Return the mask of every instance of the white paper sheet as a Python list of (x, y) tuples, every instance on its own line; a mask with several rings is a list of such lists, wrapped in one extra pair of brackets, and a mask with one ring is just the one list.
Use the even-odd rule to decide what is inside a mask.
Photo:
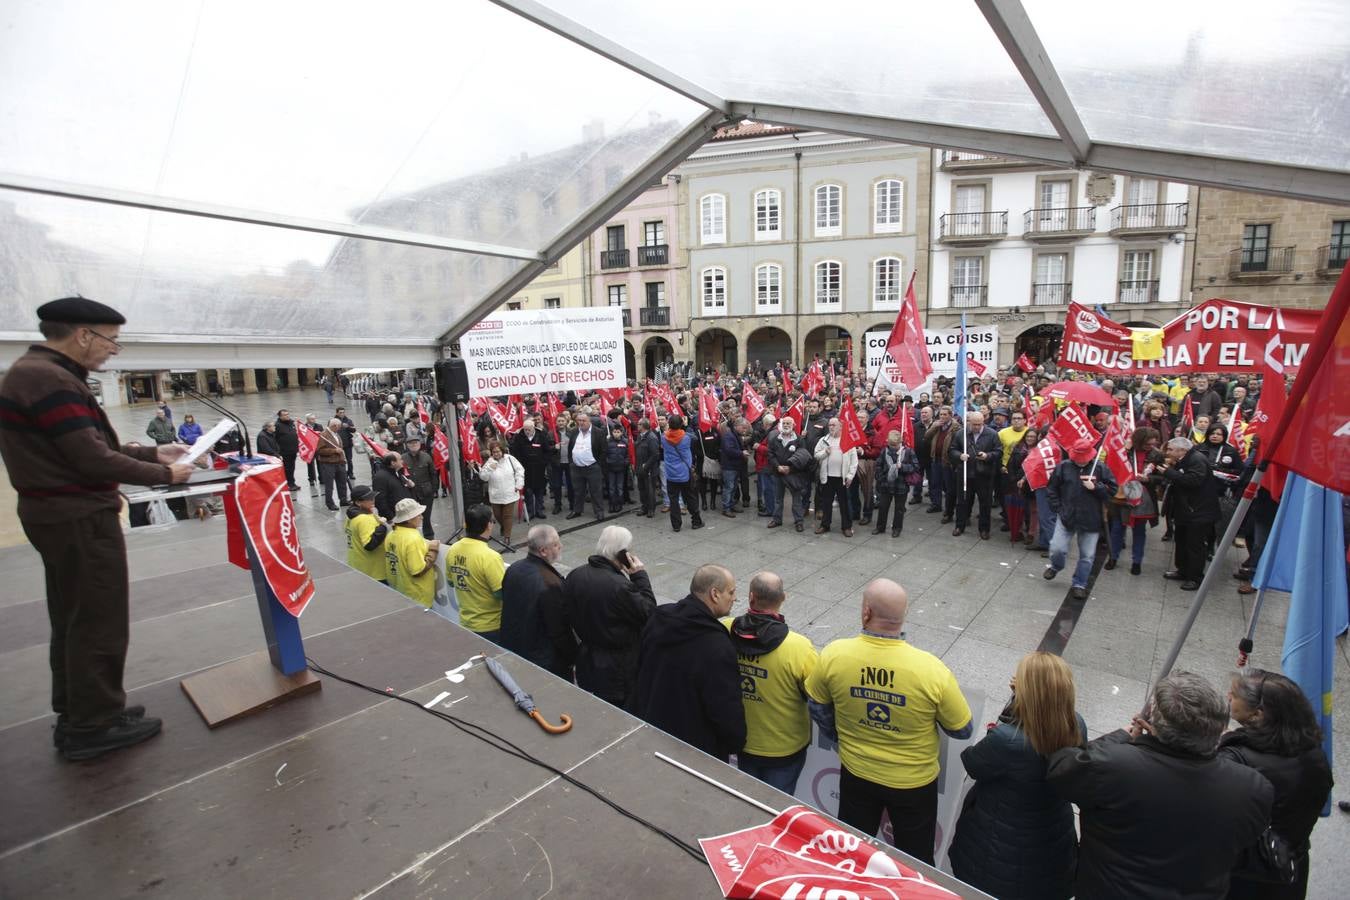
[(238, 427), (238, 423), (229, 419), (223, 419), (202, 435), (179, 461), (183, 463), (193, 463), (205, 453), (213, 448), (217, 442), (233, 429)]

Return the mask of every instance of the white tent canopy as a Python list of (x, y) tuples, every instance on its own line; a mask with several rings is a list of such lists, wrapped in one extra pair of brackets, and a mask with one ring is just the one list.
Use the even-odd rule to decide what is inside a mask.
[(342, 361), (357, 366), (426, 366), (443, 345), (524, 284), (692, 151), (721, 124), (743, 118), (1350, 204), (1350, 5), (1341, 0), (1293, 0), (1276, 8), (1246, 0), (1140, 1), (1126, 6), (1050, 0), (899, 3), (688, 0), (677, 8), (583, 0), (394, 0), (388, 3), (141, 0), (132, 5), (65, 0), (5, 4), (0, 16), (0, 358), (34, 335), (33, 309), (45, 299), (80, 291), (126, 312), (129, 350), (118, 363), (211, 366)]

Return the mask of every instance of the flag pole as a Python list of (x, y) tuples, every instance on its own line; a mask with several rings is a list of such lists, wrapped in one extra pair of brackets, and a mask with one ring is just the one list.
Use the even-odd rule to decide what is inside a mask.
[(1245, 635), (1239, 642), (1237, 662), (1237, 668), (1245, 668), (1248, 662), (1248, 658), (1254, 647), (1254, 636), (1267, 589), (1263, 586), (1259, 588), (1250, 614)]

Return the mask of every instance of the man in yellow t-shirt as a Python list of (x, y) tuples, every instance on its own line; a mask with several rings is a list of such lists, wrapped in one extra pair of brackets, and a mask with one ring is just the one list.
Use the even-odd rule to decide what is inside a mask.
[(423, 607), (429, 608), (433, 605), (435, 593), (435, 561), (440, 542), (435, 540), (427, 541), (420, 532), (425, 507), (412, 498), (405, 498), (398, 501), (394, 509), (391, 530), (384, 542), (388, 584)]
[(491, 508), (481, 503), (467, 508), (465, 516), (465, 536), (449, 547), (446, 556), (446, 576), (451, 587), (456, 591), (460, 609), (460, 625), (495, 643), (500, 638), (502, 602), (502, 586), (506, 567), (500, 554), (486, 543), (491, 536), (494, 521)]
[(357, 485), (352, 490), (351, 496), (352, 502), (346, 512), (345, 528), (347, 547), (347, 564), (352, 568), (382, 583), (387, 584), (387, 564), (383, 545), (388, 533), (388, 527), (375, 512), (375, 491), (367, 485)]
[(1015, 410), (1011, 414), (1010, 420), (1011, 424), (997, 432), (1002, 448), (1002, 460), (1001, 467), (1003, 474), (1007, 475), (1007, 467), (1012, 453), (1017, 444), (1021, 442), (1027, 432), (1027, 424), (1024, 410)]
[(770, 572), (760, 572), (752, 578), (749, 588), (749, 612), (734, 619), (725, 619), (737, 648), (742, 701), (747, 725), (747, 740), (737, 759), (739, 769), (792, 796), (805, 761), (811, 734), (811, 723), (805, 699), (805, 682), (817, 665), (819, 655), (808, 638), (789, 629), (781, 612), (785, 595), (782, 577)]
[(827, 735), (837, 737), (841, 762), (839, 819), (865, 833), (876, 834), (883, 808), (889, 813), (895, 847), (932, 865), (934, 857), (940, 743), (937, 728), (960, 740), (972, 734), (972, 713), (952, 673), (937, 657), (909, 645), (901, 636), (908, 603), (905, 589), (890, 579), (875, 579), (863, 589), (861, 636), (833, 641), (822, 652), (819, 664), (805, 683), (812, 717)]

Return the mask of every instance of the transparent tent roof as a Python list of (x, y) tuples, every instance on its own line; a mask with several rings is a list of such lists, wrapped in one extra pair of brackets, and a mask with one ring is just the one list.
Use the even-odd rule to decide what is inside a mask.
[(36, 304), (76, 290), (126, 311), (133, 356), (164, 362), (263, 361), (327, 345), (352, 364), (430, 361), (442, 341), (461, 332), (694, 149), (721, 124), (740, 117), (1338, 202), (1350, 202), (1350, 9), (1345, 0), (1291, 0), (1276, 10), (1252, 0), (1144, 0), (1125, 6), (1052, 0), (898, 3), (687, 0), (677, 8), (585, 0), (399, 0), (390, 3), (143, 0), (132, 6), (81, 0), (0, 5), (0, 342), (29, 337)]

